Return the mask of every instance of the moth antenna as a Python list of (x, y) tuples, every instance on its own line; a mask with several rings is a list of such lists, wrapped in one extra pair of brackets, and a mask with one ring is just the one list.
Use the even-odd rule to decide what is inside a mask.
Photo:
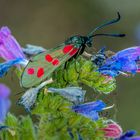
[(102, 28), (112, 24), (116, 23), (120, 21), (121, 17), (119, 12), (117, 12), (117, 18), (107, 22), (97, 27), (88, 34), (87, 37), (91, 38), (96, 31)]
[(103, 33), (99, 34), (95, 34), (90, 37), (101, 36), (116, 37), (125, 37), (127, 35), (123, 34), (112, 34), (106, 33)]

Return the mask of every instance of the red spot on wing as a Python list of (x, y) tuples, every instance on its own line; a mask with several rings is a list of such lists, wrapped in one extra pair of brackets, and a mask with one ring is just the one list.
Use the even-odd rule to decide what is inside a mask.
[(53, 59), (51, 55), (49, 54), (48, 53), (45, 57), (45, 60), (49, 62), (52, 62)]
[(63, 49), (63, 53), (66, 54), (70, 52), (74, 47), (73, 45), (66, 45)]
[(28, 67), (27, 72), (29, 75), (33, 75), (35, 71), (34, 72), (34, 68), (29, 68)]
[(54, 59), (52, 63), (55, 67), (56, 66), (61, 62), (57, 59)]
[(77, 53), (78, 49), (76, 48), (75, 48), (68, 54), (71, 56), (75, 55)]
[(39, 78), (41, 78), (44, 74), (44, 68), (40, 67), (39, 69), (38, 67), (37, 76)]

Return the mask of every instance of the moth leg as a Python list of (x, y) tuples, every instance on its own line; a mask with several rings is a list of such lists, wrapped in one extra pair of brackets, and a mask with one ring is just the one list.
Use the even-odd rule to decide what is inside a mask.
[(82, 54), (83, 50), (82, 51), (82, 46), (77, 53), (74, 61), (76, 61), (74, 62), (75, 66), (75, 69), (78, 74), (78, 78), (79, 80), (80, 72), (80, 68), (78, 71), (77, 66), (76, 62), (77, 63), (78, 61), (77, 60), (80, 54)]
[(78, 72), (76, 61), (77, 63), (76, 58), (74, 64), (76, 72), (79, 74), (79, 70)]
[[(68, 84), (67, 77), (67, 73), (68, 61), (66, 61), (64, 65), (63, 71), (64, 70), (63, 77), (64, 83), (65, 81), (67, 85)], [(66, 71), (66, 75), (65, 73)]]
[(74, 61), (75, 66), (75, 70), (78, 75), (77, 79), (79, 79), (80, 75), (80, 70), (79, 65), (77, 69), (77, 63), (78, 62), (75, 58), (75, 63)]
[(64, 65), (64, 70), (66, 70), (68, 63), (68, 61), (66, 61)]

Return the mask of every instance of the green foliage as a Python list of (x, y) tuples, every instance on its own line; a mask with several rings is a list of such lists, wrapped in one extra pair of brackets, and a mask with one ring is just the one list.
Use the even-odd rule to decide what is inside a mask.
[(9, 127), (7, 128), (2, 131), (0, 136), (1, 140), (37, 140), (37, 136), (36, 135), (34, 126), (30, 117), (29, 116), (23, 117), (22, 115), (22, 117), (18, 119), (13, 115), (9, 113), (7, 116), (5, 123), (6, 127), (7, 126)]
[(77, 86), (81, 84), (79, 83), (82, 83), (91, 87), (96, 91), (102, 93), (107, 94), (113, 91), (116, 87), (116, 80), (114, 78), (110, 78), (110, 79), (107, 77), (102, 75), (98, 72), (96, 72), (97, 67), (89, 60), (84, 59), (86, 58), (80, 57), (75, 61), (69, 62), (67, 66), (67, 69), (64, 69), (64, 66), (60, 67), (53, 75), (54, 79), (55, 79), (55, 83), (53, 83), (53, 86), (60, 87), (64, 87), (68, 85), (73, 85)]
[(49, 139), (51, 140), (55, 139), (59, 140), (60, 139), (71, 139), (69, 132), (69, 131), (72, 133), (75, 140), (78, 140), (78, 134), (80, 134), (82, 138), (87, 139), (95, 139), (97, 136), (98, 134), (98, 137), (103, 139), (104, 136), (102, 130), (100, 129), (104, 127), (103, 121), (101, 118), (100, 120), (95, 122), (90, 119), (84, 117), (80, 115), (79, 115), (71, 110), (70, 106), (72, 106), (72, 103), (69, 102), (65, 99), (59, 95), (50, 93), (45, 94), (41, 93), (36, 104), (36, 106), (32, 112), (34, 114), (38, 115), (39, 117), (40, 122), (38, 128), (38, 134), (39, 139), (43, 139), (45, 135), (45, 140)]
[(9, 113), (8, 113), (5, 123), (5, 125), (9, 127), (8, 129), (3, 130), (2, 134), (1, 135), (1, 139), (4, 140), (19, 140), (20, 136), (20, 133), (18, 129), (19, 129), (19, 123), (17, 118), (13, 115)]
[(24, 117), (22, 115), (20, 126), (21, 127), (20, 130), (21, 128), (20, 135), (20, 139), (22, 140), (26, 140), (27, 138), (31, 140), (36, 140), (37, 138), (37, 136), (35, 132), (35, 128), (34, 127), (30, 116)]

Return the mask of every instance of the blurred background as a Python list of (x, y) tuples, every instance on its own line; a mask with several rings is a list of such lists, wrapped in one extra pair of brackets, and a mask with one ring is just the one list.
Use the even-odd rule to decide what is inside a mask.
[[(103, 46), (108, 46), (106, 48), (116, 52), (122, 49), (140, 44), (140, 0), (134, 0), (136, 1), (128, 0), (64, 0), (4, 0), (0, 0), (0, 26), (7, 26), (11, 29), (13, 34), (21, 45), (23, 47), (28, 43), (43, 46), (47, 48), (57, 47), (56, 46), (61, 43), (70, 36), (77, 34), (85, 35), (94, 28), (106, 21), (117, 17), (117, 11), (119, 11), (122, 17), (122, 20), (116, 24), (99, 31), (99, 33), (113, 32), (116, 33), (125, 33), (127, 36), (124, 38), (120, 38), (98, 37), (94, 39), (94, 47), (99, 49)], [(131, 129), (135, 129), (140, 131), (140, 76), (138, 73), (135, 77), (128, 78), (121, 76), (117, 78), (117, 88), (115, 92), (117, 94), (116, 98), (117, 102), (117, 121), (120, 123), (124, 130)], [(22, 107), (19, 107), (15, 104), (18, 97), (15, 94), (24, 90), (20, 88), (18, 79), (17, 79), (12, 70), (2, 79), (0, 79), (0, 82), (3, 82), (9, 86), (12, 90), (12, 97), (13, 103), (11, 111), (17, 114), (25, 113)]]

